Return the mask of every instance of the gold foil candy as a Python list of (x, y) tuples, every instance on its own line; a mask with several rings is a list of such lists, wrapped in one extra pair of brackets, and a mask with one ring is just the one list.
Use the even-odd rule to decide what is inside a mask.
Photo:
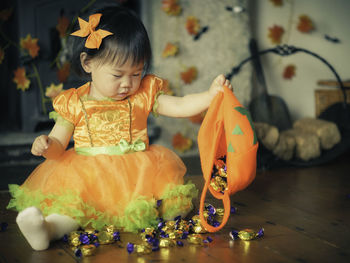
[(113, 235), (113, 233), (117, 231), (117, 228), (113, 225), (107, 225), (109, 226), (105, 226), (104, 230), (109, 233)]
[(147, 236), (149, 236), (153, 238), (155, 235), (154, 229), (152, 228), (146, 228), (145, 231), (140, 233), (140, 236), (142, 240), (143, 241), (147, 242), (148, 241)]
[(85, 245), (81, 246), (81, 249), (80, 247), (83, 256), (89, 256), (93, 255), (94, 252), (96, 248), (94, 245), (90, 244), (91, 245)]
[(91, 228), (88, 228), (83, 231), (86, 232), (88, 234), (95, 234), (95, 229)]
[(159, 247), (165, 248), (168, 247), (174, 246), (176, 243), (176, 241), (169, 238), (161, 238), (159, 241)]
[(168, 229), (171, 230), (175, 229), (176, 222), (174, 221), (167, 221), (165, 224)]
[(216, 182), (220, 187), (226, 183), (222, 177), (221, 176), (217, 176), (214, 178)]
[(225, 213), (224, 208), (216, 208), (216, 215), (221, 217), (224, 216), (224, 211)]
[(148, 254), (152, 252), (151, 248), (147, 245), (143, 245), (141, 244), (139, 245), (135, 245), (134, 247), (134, 251), (138, 254)]
[(70, 233), (69, 236), (68, 241), (69, 239), (69, 244), (76, 247), (80, 245), (81, 244), (80, 237), (81, 232), (79, 231), (74, 231)]
[(196, 215), (192, 217), (192, 220), (195, 225), (200, 224), (201, 220), (200, 222), (200, 216), (198, 215)]
[(169, 239), (176, 239), (177, 238), (175, 232), (170, 232), (168, 233)]
[(183, 234), (184, 231), (179, 229), (177, 230), (175, 230), (175, 234), (176, 238), (181, 238)]
[(141, 240), (147, 242), (146, 234), (147, 236), (148, 234), (144, 232), (143, 232), (140, 233)]
[(227, 173), (226, 173), (224, 168), (220, 168), (218, 172), (219, 176), (222, 177), (227, 178)]
[(257, 233), (251, 229), (245, 229), (238, 232), (238, 237), (243, 240), (251, 240), (257, 237)]
[(189, 243), (194, 244), (203, 244), (203, 239), (201, 235), (197, 234), (192, 234), (188, 236), (187, 239)]
[(103, 245), (104, 244), (110, 244), (114, 242), (113, 235), (114, 234), (106, 231), (102, 231), (97, 234), (99, 241), (99, 243)]
[(197, 234), (200, 234), (207, 233), (206, 229), (200, 224), (198, 224), (193, 227), (193, 231)]
[(152, 236), (154, 235), (154, 228), (145, 228), (144, 234), (145, 233)]
[(212, 178), (210, 182), (210, 186), (214, 189), (213, 190), (218, 192), (222, 190), (221, 189), (220, 184), (219, 186), (215, 178), (217, 177), (213, 178)]
[(184, 231), (188, 232), (190, 228), (190, 227), (189, 223), (185, 220), (181, 220), (178, 226), (178, 230)]

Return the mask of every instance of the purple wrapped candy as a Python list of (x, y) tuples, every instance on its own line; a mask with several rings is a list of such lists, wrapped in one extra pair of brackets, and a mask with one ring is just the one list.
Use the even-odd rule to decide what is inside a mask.
[(162, 203), (162, 200), (157, 200), (157, 207), (160, 207)]
[(62, 241), (66, 243), (68, 242), (68, 235), (66, 234), (62, 237)]
[(235, 240), (239, 239), (238, 235), (238, 231), (236, 230), (232, 230), (232, 232), (231, 230), (229, 234), (231, 238), (231, 239)]
[(127, 245), (127, 250), (130, 255), (134, 250), (134, 244), (129, 242)]
[(113, 233), (113, 239), (116, 241), (120, 241), (120, 233), (117, 231)]
[(81, 249), (77, 248), (74, 252), (75, 256), (79, 258), (82, 257), (82, 253)]
[(230, 213), (231, 214), (236, 214), (237, 210), (235, 207), (231, 206)]
[(100, 246), (100, 243), (99, 242), (95, 242), (94, 245), (96, 248)]
[(264, 236), (264, 228), (262, 228), (258, 231), (257, 235), (257, 238), (259, 238)]
[(90, 244), (90, 240), (88, 234), (84, 233), (82, 233), (79, 238), (80, 242), (85, 245)]
[(184, 245), (185, 244), (181, 241), (176, 241), (177, 246), (183, 247)]

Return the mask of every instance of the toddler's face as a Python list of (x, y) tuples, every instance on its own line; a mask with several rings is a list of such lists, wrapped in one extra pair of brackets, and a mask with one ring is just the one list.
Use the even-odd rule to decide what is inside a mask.
[(128, 61), (123, 65), (118, 66), (111, 64), (101, 64), (96, 61), (91, 60), (91, 76), (92, 80), (91, 84), (90, 95), (97, 99), (108, 97), (117, 100), (122, 100), (131, 95), (135, 93), (138, 89), (140, 85), (143, 68), (143, 63), (136, 65), (132, 65), (132, 61)]

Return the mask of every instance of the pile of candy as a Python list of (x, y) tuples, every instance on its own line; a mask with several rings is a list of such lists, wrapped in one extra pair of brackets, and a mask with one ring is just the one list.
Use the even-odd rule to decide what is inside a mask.
[(210, 185), (215, 191), (223, 193), (226, 189), (227, 191), (227, 171), (226, 162), (226, 158), (224, 155), (224, 157), (217, 159), (214, 164), (213, 169), (211, 176)]
[(83, 231), (74, 231), (69, 234), (64, 236), (63, 239), (64, 242), (68, 242), (77, 257), (93, 255), (95, 249), (101, 245), (113, 243), (120, 240), (120, 234), (116, 230), (114, 226), (106, 226), (102, 231), (98, 231), (93, 229), (86, 229)]
[[(211, 237), (205, 237), (201, 234), (207, 233), (203, 226), (201, 225), (199, 215), (195, 215), (189, 220), (184, 220), (179, 216), (170, 221), (165, 221), (160, 218), (158, 220), (159, 222), (156, 228), (147, 228), (142, 230), (140, 234), (140, 240), (139, 244), (128, 243), (126, 248), (128, 253), (147, 254), (160, 249), (161, 248), (177, 246), (182, 247), (185, 240), (188, 244), (203, 245), (213, 242)], [(104, 244), (110, 244), (117, 241), (121, 241), (120, 234), (114, 226), (106, 226), (101, 232), (93, 229), (87, 229), (80, 231), (74, 231), (69, 234), (64, 236), (63, 241), (69, 244), (77, 257), (88, 256), (93, 255), (96, 248)], [(223, 209), (219, 208), (215, 209), (211, 204), (206, 205), (205, 216), (210, 220), (208, 221), (220, 224), (219, 221), (223, 214)]]
[(197, 215), (188, 221), (177, 217), (171, 221), (164, 221), (160, 219), (157, 228), (147, 228), (143, 230), (140, 234), (141, 240), (140, 244), (127, 243), (127, 251), (131, 253), (135, 252), (139, 254), (147, 254), (153, 251), (157, 251), (161, 248), (171, 247), (176, 246), (184, 247), (184, 239), (190, 244), (203, 245), (212, 242), (212, 238), (210, 237), (204, 238), (201, 234), (208, 232), (201, 226), (199, 216)]
[[(180, 247), (184, 246), (184, 241), (188, 244), (205, 245), (214, 241), (209, 235), (205, 238), (202, 234), (208, 233), (201, 225), (199, 216), (195, 215), (188, 221), (181, 218), (180, 216), (171, 221), (164, 221), (160, 219), (157, 227), (143, 229), (140, 234), (140, 242), (136, 244), (128, 242), (126, 248), (129, 254), (134, 253), (141, 255), (148, 254), (163, 248), (178, 246)], [(76, 257), (89, 256), (94, 254), (95, 249), (101, 245), (115, 243), (113, 242), (121, 241), (120, 234), (113, 226), (107, 226), (102, 231), (98, 231), (91, 229), (86, 229), (83, 231), (76, 231), (64, 236), (63, 241), (68, 242), (74, 252)], [(264, 236), (264, 229), (262, 228), (257, 232), (250, 229), (245, 229), (240, 231), (232, 230), (229, 234), (232, 240), (252, 240)], [(207, 203), (205, 213), (207, 218), (214, 218), (207, 221), (220, 223), (220, 218), (223, 212), (223, 208), (216, 208)]]

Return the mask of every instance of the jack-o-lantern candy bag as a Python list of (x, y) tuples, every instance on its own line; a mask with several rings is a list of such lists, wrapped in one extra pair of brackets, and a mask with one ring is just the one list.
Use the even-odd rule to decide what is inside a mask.
[[(243, 107), (230, 89), (224, 86), (224, 92), (220, 92), (213, 100), (203, 121), (198, 134), (198, 144), (203, 175), (205, 183), (201, 196), (200, 207), (200, 212), (201, 224), (210, 232), (215, 232), (221, 229), (226, 223), (230, 214), (230, 196), (239, 191), (245, 188), (252, 182), (255, 177), (256, 171), (256, 159), (258, 144), (251, 117), (248, 110)], [(224, 214), (223, 219), (220, 225), (216, 227), (209, 224), (206, 220), (203, 213), (206, 194), (208, 189), (214, 197), (223, 201), (224, 207)]]

